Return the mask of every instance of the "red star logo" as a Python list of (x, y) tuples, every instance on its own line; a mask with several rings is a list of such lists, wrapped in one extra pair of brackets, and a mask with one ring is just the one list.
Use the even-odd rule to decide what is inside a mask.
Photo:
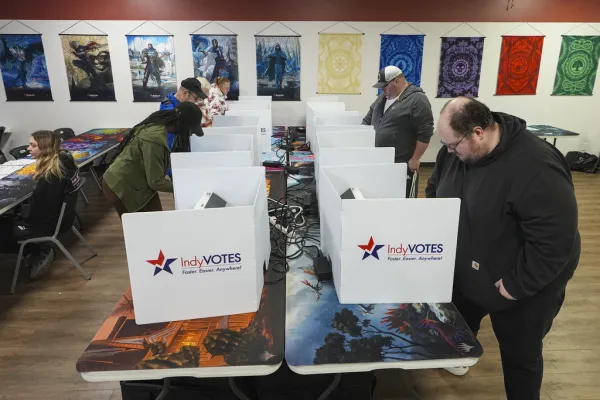
[(363, 261), (366, 257), (372, 256), (378, 260), (379, 260), (378, 252), (382, 247), (383, 249), (384, 245), (377, 244), (377, 246), (375, 243), (372, 236), (371, 236), (369, 241), (368, 244), (364, 245), (357, 245), (360, 249), (364, 250), (363, 259), (362, 257)]
[(164, 271), (173, 274), (172, 269), (171, 271), (170, 265), (177, 259), (175, 258), (166, 259), (166, 263), (165, 261), (165, 257), (161, 249), (158, 256), (159, 257), (155, 260), (147, 260), (146, 262), (150, 264), (155, 266), (154, 276), (158, 274), (159, 272)]

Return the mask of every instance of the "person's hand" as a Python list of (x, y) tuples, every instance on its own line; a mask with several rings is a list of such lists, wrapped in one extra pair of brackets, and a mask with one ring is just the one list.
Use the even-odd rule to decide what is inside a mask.
[(411, 172), (416, 172), (419, 168), (420, 164), (420, 160), (419, 159), (411, 158), (408, 162), (408, 166)]
[(509, 300), (517, 300), (509, 294), (504, 287), (502, 279), (501, 279), (495, 283), (496, 288), (497, 288), (502, 296)]

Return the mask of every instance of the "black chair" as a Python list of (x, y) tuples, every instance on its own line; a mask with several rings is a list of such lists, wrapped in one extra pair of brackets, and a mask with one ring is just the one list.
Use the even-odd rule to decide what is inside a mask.
[(62, 142), (63, 141), (68, 140), (76, 136), (73, 129), (69, 128), (59, 128), (55, 130), (54, 129), (54, 133), (60, 136)]
[(29, 151), (27, 150), (29, 146), (30, 145), (23, 145), (12, 149), (8, 152), (16, 159), (20, 159), (24, 158), (29, 155)]
[(74, 222), (77, 217), (76, 210), (77, 199), (79, 190), (75, 189), (67, 195), (62, 205), (60, 213), (53, 236), (47, 236), (32, 238), (19, 242), (20, 246), (16, 267), (11, 288), (11, 294), (14, 294), (21, 263), (25, 246), (32, 243), (52, 243), (56, 245), (71, 262), (82, 274), (86, 280), (92, 279), (90, 275), (84, 271), (81, 265), (64, 246), (58, 239), (59, 235), (72, 231), (83, 243), (89, 250), (93, 254), (81, 262), (83, 263), (98, 255), (75, 227)]
[(0, 164), (3, 164), (7, 162), (7, 159), (5, 155), (2, 150), (2, 145), (3, 147), (5, 139), (8, 135), (11, 132), (7, 132), (5, 127), (4, 126), (0, 126)]

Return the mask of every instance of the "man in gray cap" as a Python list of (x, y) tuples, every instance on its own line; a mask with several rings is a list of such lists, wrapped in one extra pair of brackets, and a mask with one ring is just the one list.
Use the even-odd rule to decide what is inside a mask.
[[(419, 168), (421, 158), (428, 146), (430, 139), (433, 134), (433, 116), (430, 103), (422, 89), (407, 82), (401, 70), (394, 66), (388, 66), (379, 71), (378, 82), (372, 87), (382, 89), (382, 94), (378, 96), (363, 120), (362, 125), (373, 125), (376, 133), (375, 140), (375, 147), (395, 147), (395, 163), (408, 163), (407, 192), (407, 197), (409, 196), (412, 180)], [(415, 183), (415, 193), (417, 188)]]

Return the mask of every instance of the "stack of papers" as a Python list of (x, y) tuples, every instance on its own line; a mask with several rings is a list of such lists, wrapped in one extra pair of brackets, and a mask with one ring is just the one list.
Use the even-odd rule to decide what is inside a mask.
[(12, 160), (0, 165), (0, 179), (3, 179), (8, 176), (12, 174), (26, 166), (31, 164), (36, 161), (33, 159), (20, 159), (18, 160)]

